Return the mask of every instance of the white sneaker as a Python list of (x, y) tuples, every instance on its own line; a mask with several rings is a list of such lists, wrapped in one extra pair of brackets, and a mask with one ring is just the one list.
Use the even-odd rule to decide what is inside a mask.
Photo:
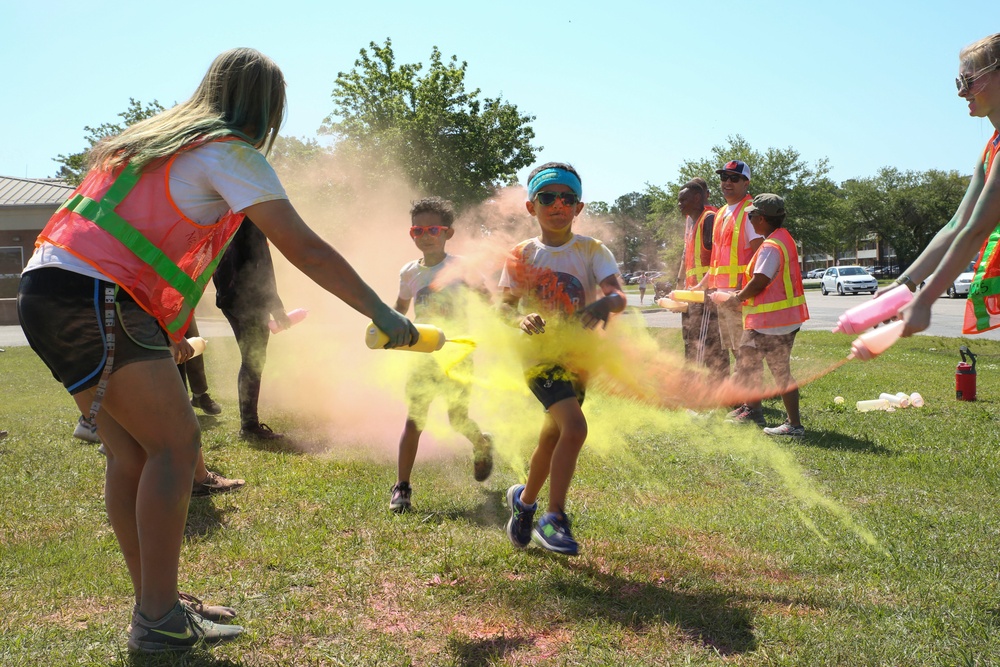
[(91, 424), (81, 415), (75, 428), (73, 433), (73, 437), (86, 441), (94, 443), (100, 443), (101, 441), (97, 433), (97, 426)]

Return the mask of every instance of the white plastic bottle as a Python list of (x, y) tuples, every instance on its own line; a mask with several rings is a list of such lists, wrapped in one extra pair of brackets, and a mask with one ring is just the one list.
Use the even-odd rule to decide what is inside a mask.
[(910, 402), (913, 407), (919, 408), (924, 406), (924, 400), (919, 393), (914, 392), (910, 396)]
[(909, 396), (902, 394), (902, 396), (899, 394), (881, 393), (879, 398), (887, 400), (891, 406), (901, 408), (908, 408), (910, 405)]
[(202, 337), (193, 337), (186, 339), (188, 343), (192, 347), (194, 351), (191, 357), (192, 358), (199, 356), (204, 352), (207, 346), (207, 340)]
[(887, 410), (891, 407), (889, 401), (882, 399), (876, 399), (872, 400), (857, 401), (856, 405), (857, 412), (865, 412), (877, 410)]

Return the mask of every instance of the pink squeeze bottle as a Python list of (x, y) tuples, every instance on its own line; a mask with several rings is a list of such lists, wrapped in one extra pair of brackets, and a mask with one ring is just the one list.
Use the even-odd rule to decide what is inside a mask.
[(906, 285), (899, 285), (878, 298), (867, 301), (848, 310), (839, 317), (838, 325), (831, 331), (838, 333), (859, 334), (874, 325), (897, 315), (901, 309), (913, 299), (913, 294)]
[(902, 319), (889, 325), (875, 329), (860, 336), (854, 341), (848, 359), (870, 360), (882, 353), (898, 340), (906, 323)]

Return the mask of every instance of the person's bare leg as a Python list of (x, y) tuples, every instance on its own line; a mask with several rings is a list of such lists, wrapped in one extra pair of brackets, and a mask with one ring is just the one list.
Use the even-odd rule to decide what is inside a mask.
[[(137, 489), (146, 458), (145, 452), (139, 445), (104, 409), (98, 413), (99, 432), (106, 454), (105, 504), (109, 519), (122, 552), (133, 586), (136, 605), (140, 602), (142, 586), (140, 550), (135, 512)], [(75, 395), (78, 407), (83, 414), (88, 414), (94, 390)]]
[[(106, 492), (118, 506), (134, 494), (134, 539), (129, 526), (112, 524), (117, 536), (133, 550), (130, 540), (137, 539), (140, 565), (139, 607), (144, 617), (154, 620), (163, 617), (176, 603), (179, 558), (187, 512), (200, 445), (200, 429), (173, 360), (165, 359), (131, 364), (113, 373), (98, 419), (99, 432), (115, 458), (125, 455), (125, 462), (134, 461), (133, 443), (138, 443), (147, 456), (137, 483), (134, 478), (135, 464), (109, 466)], [(124, 521), (128, 515), (127, 510), (116, 507)]]
[(537, 497), (549, 474), (553, 452), (560, 437), (559, 428), (550, 413), (546, 413), (539, 437), (539, 442), (533, 454), (529, 465), (528, 478), (520, 497), (523, 505), (531, 505), (536, 501)]
[(547, 512), (564, 512), (569, 487), (574, 473), (577, 460), (588, 433), (588, 427), (579, 402), (575, 397), (560, 401), (549, 408), (549, 415), (557, 426), (559, 435), (551, 456), (549, 470), (549, 501)]
[(784, 393), (781, 397), (791, 426), (801, 426), (799, 403), (799, 389), (796, 387)]
[(398, 451), (397, 472), (397, 482), (409, 482), (417, 453), (421, 431), (413, 419), (409, 418), (405, 422), (404, 430), (400, 438)]

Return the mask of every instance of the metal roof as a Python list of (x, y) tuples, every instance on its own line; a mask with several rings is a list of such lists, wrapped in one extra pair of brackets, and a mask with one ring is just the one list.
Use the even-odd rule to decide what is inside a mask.
[(51, 178), (29, 179), (0, 176), (0, 207), (54, 205), (61, 205), (74, 190), (73, 186), (60, 179)]

